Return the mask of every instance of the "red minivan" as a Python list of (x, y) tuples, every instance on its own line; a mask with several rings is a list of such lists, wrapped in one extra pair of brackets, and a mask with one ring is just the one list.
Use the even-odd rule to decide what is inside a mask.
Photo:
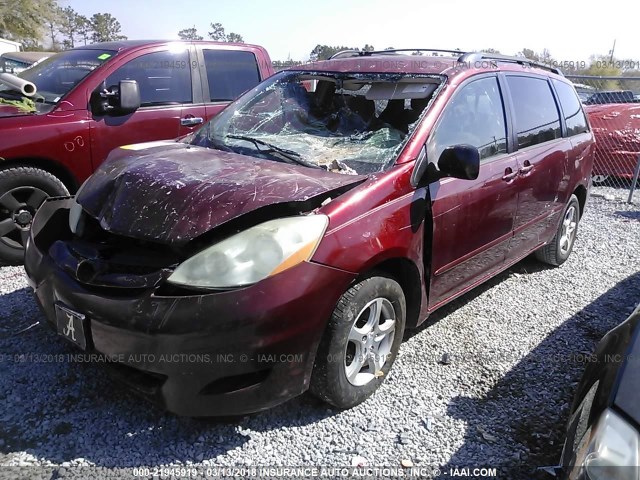
[(120, 147), (82, 186), (75, 197), (48, 199), (37, 213), (26, 248), (25, 269), (48, 324), (78, 347), (110, 358), (109, 370), (136, 392), (178, 414), (194, 416), (239, 414), (267, 408), (307, 391), (342, 409), (366, 400), (384, 380), (398, 352), (405, 328), (420, 325), (430, 313), (534, 252), (544, 262), (558, 266), (569, 258), (590, 188), (593, 136), (574, 87), (560, 73), (519, 58), (451, 51), (448, 56), (416, 56), (386, 51), (342, 54), (337, 58), (278, 73), (246, 93), (203, 127), (184, 139)]
[[(23, 243), (36, 210), (45, 198), (73, 192), (103, 161), (111, 150), (122, 145), (155, 140), (176, 138), (193, 132), (242, 93), (274, 73), (269, 56), (264, 48), (255, 45), (208, 42), (148, 41), (121, 41), (83, 46), (57, 54), (21, 73), (7, 83), (0, 82), (0, 262), (21, 263), (24, 255)], [(26, 82), (36, 89), (34, 94), (25, 95), (19, 84)]]

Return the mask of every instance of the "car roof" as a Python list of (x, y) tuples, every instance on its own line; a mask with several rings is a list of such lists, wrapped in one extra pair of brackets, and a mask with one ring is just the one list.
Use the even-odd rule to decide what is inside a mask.
[(35, 62), (41, 59), (49, 57), (55, 54), (57, 52), (40, 52), (31, 51), (27, 52), (7, 52), (3, 53), (0, 57), (7, 59), (23, 62)]
[(174, 39), (167, 39), (163, 40), (126, 40), (96, 43), (80, 46), (73, 48), (76, 50), (88, 49), (117, 51), (126, 50), (144, 47), (160, 46), (173, 43), (194, 44), (199, 44), (208, 45), (217, 44), (223, 46), (241, 46), (247, 48), (262, 48), (255, 45), (242, 43), (221, 42), (207, 41), (198, 41)]
[(395, 73), (413, 75), (426, 75), (467, 76), (472, 69), (477, 73), (485, 71), (494, 72), (498, 69), (502, 71), (513, 71), (520, 72), (525, 71), (560, 78), (564, 78), (558, 69), (537, 63), (524, 57), (514, 57), (477, 52), (447, 51), (423, 49), (431, 54), (412, 55), (404, 53), (406, 49), (371, 52), (348, 51), (340, 52), (327, 60), (317, 61), (289, 68), (293, 70), (318, 71), (327, 71), (345, 73)]

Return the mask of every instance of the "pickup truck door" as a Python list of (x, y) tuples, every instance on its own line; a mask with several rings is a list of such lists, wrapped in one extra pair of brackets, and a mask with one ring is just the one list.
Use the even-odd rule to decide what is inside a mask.
[(503, 267), (510, 240), (512, 236), (518, 196), (516, 182), (518, 167), (507, 133), (508, 118), (505, 114), (502, 89), (497, 76), (492, 74), (474, 77), (459, 87), (444, 110), (427, 143), (427, 158), (432, 162), (436, 162), (444, 148), (454, 145), (467, 144), (477, 147), (480, 153), (481, 162), (478, 179), (474, 180), (444, 178), (432, 183), (429, 188), (433, 230), (431, 250), (431, 269), (429, 295), (429, 308), (434, 309), (449, 299), (462, 293)]
[[(265, 75), (259, 64), (259, 51), (255, 51), (249, 47), (245, 49), (237, 46), (222, 46), (214, 48), (205, 45), (197, 47), (199, 63), (203, 89), (202, 93), (206, 106), (206, 116), (208, 120), (216, 115), (232, 101), (248, 90), (259, 84)], [(270, 64), (266, 70), (271, 71)]]
[(104, 161), (111, 150), (123, 145), (166, 139), (173, 139), (189, 133), (197, 128), (203, 123), (205, 115), (205, 107), (202, 99), (200, 81), (197, 68), (193, 68), (190, 47), (186, 46), (181, 50), (169, 50), (165, 47), (157, 47), (146, 50), (131, 57), (108, 74), (103, 85), (107, 88), (118, 84), (119, 80), (132, 79), (138, 82), (141, 95), (141, 107), (132, 114), (122, 116), (92, 115), (90, 120), (92, 163), (94, 169)]

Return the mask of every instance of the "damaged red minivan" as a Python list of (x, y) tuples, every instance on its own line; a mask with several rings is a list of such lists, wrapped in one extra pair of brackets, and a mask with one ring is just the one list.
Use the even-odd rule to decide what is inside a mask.
[(258, 411), (279, 404), (308, 390), (341, 409), (353, 406), (370, 396), (385, 378), (395, 360), (405, 329), (422, 323), (431, 312), (533, 252), (547, 264), (561, 265), (571, 252), (590, 186), (593, 137), (575, 90), (562, 75), (521, 58), (450, 51), (447, 56), (410, 56), (398, 51), (339, 54), (337, 58), (278, 73), (245, 94), (198, 131), (180, 140), (119, 147), (80, 189), (76, 197), (48, 199), (36, 215), (26, 249), (25, 269), (49, 325), (79, 347), (108, 357), (108, 369), (136, 392), (175, 413), (192, 416), (227, 415)]

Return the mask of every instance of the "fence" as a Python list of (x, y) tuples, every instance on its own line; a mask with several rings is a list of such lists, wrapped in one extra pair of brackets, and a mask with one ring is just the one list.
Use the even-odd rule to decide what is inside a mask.
[(594, 186), (606, 187), (629, 190), (628, 201), (632, 201), (633, 191), (637, 186), (640, 163), (640, 77), (629, 77), (621, 76), (613, 77), (574, 75), (566, 75), (573, 82), (587, 112), (596, 140), (593, 180)]

